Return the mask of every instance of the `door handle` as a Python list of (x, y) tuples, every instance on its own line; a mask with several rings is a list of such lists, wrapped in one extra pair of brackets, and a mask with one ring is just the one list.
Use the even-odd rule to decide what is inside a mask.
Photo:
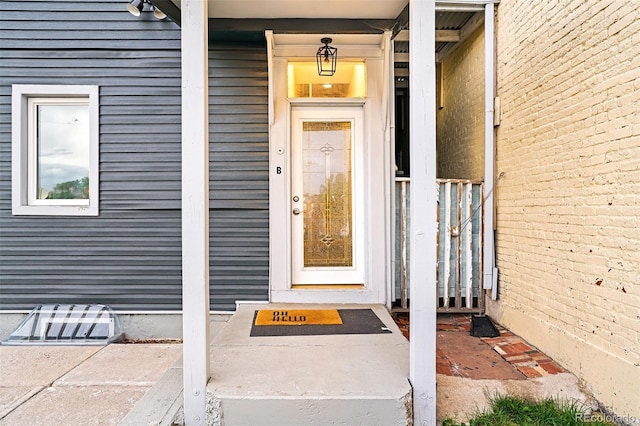
[(292, 212), (293, 212), (294, 215), (298, 215), (300, 214), (300, 210), (298, 208), (294, 208)]

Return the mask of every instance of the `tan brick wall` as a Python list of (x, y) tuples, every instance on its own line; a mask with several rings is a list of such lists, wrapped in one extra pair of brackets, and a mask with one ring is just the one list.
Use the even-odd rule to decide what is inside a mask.
[(484, 174), (484, 32), (482, 26), (442, 62), (443, 94), (443, 108), (437, 110), (437, 176), (442, 178), (463, 179), (483, 179)]
[(500, 302), (490, 308), (500, 322), (515, 331), (578, 375), (601, 402), (619, 415), (635, 416), (640, 424), (640, 35), (640, 1), (606, 0), (502, 0), (497, 10), (497, 85), (502, 104), (501, 124), (497, 132), (497, 174), (503, 174), (496, 186), (497, 218), (497, 261), (500, 272)]

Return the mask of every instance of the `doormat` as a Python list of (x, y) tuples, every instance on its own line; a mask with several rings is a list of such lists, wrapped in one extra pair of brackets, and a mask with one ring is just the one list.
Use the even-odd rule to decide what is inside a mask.
[(337, 325), (342, 324), (342, 320), (339, 314), (338, 310), (326, 310), (312, 309), (310, 310), (258, 310), (254, 320), (254, 324), (260, 326), (273, 326), (320, 325)]
[[(254, 318), (250, 334), (251, 337), (268, 336), (324, 335), (365, 334), (371, 334), (392, 333), (371, 309), (340, 309), (336, 311), (342, 323), (326, 323), (320, 324), (301, 321), (300, 317), (311, 318), (315, 315), (314, 310), (263, 311), (269, 314), (261, 314), (259, 310), (255, 311)], [(256, 322), (265, 315), (270, 320), (274, 318), (273, 312), (278, 312), (278, 317), (282, 318), (286, 317), (287, 321), (291, 325), (283, 325), (281, 320), (279, 325), (277, 321), (269, 321), (269, 325), (260, 325)], [(292, 312), (298, 314), (295, 322), (293, 317)], [(281, 315), (284, 312), (288, 312), (286, 316)], [(292, 321), (288, 321), (290, 315)]]
[(492, 322), (488, 316), (482, 316), (472, 315), (471, 322), (470, 335), (476, 337), (496, 337), (500, 335), (499, 331)]

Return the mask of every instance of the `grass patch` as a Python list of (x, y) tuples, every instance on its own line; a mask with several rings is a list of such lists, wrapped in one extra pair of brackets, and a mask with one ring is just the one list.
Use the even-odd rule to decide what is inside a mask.
[[(583, 425), (600, 426), (611, 426), (615, 424), (593, 419), (585, 418), (580, 404), (576, 402), (565, 402), (552, 398), (536, 401), (518, 397), (498, 395), (490, 400), (490, 409), (478, 413), (469, 421), (468, 426), (579, 426)], [(442, 426), (467, 426), (467, 423), (457, 423), (451, 419), (444, 419)]]

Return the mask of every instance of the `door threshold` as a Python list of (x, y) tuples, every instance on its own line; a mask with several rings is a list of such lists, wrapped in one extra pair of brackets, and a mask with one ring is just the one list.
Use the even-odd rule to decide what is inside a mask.
[(362, 290), (366, 287), (362, 284), (335, 284), (315, 285), (303, 284), (305, 285), (299, 284), (301, 285), (292, 285), (291, 288), (293, 290)]

